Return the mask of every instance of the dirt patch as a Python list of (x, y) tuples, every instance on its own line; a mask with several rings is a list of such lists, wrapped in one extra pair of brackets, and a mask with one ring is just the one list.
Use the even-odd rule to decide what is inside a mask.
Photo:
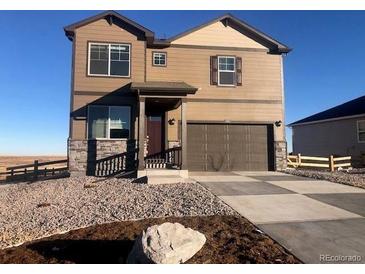
[(332, 182), (361, 188), (365, 188), (365, 170), (355, 170), (357, 169), (346, 171), (337, 171), (333, 172), (312, 170), (307, 169), (303, 170), (299, 169), (288, 169), (283, 172), (293, 175), (307, 177), (320, 180), (327, 180)]
[(109, 223), (76, 230), (63, 234), (53, 236), (21, 245), (22, 246), (0, 250), (0, 263), (124, 263), (128, 254), (132, 248), (134, 239), (149, 226), (166, 222), (178, 222), (201, 232), (206, 236), (207, 241), (203, 248), (191, 259), (186, 263), (300, 263), (300, 261), (266, 235), (261, 232), (244, 218), (232, 216), (206, 216), (204, 217), (173, 217)]

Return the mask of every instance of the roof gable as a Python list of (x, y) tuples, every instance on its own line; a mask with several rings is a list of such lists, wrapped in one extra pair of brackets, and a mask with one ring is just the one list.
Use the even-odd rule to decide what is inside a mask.
[[(191, 29), (173, 37), (167, 40), (172, 44), (191, 43), (192, 40), (196, 43), (204, 43), (203, 35), (208, 33), (214, 29), (214, 27), (218, 28), (224, 26), (233, 36), (237, 38), (237, 34), (242, 35), (239, 39), (238, 44), (240, 42), (244, 45), (249, 45), (249, 47), (267, 48), (273, 53), (287, 53), (291, 51), (290, 48), (267, 35), (261, 32), (239, 19), (230, 14), (226, 14), (199, 26)], [(214, 35), (221, 35), (218, 31)]]
[(96, 15), (67, 26), (64, 29), (66, 35), (72, 42), (74, 35), (76, 29), (96, 21), (101, 19), (105, 19), (111, 24), (117, 24), (125, 26), (128, 31), (133, 32), (137, 32), (144, 35), (146, 38), (146, 40), (153, 41), (154, 39), (154, 32), (127, 18), (114, 11), (107, 11)]
[[(109, 24), (116, 24), (130, 32), (146, 39), (148, 45), (157, 48), (163, 48), (167, 47), (171, 44), (185, 43), (187, 46), (190, 42), (185, 41), (189, 35), (198, 37), (195, 39), (199, 45), (204, 45), (204, 32), (211, 28), (216, 32), (215, 35), (225, 33), (233, 37), (228, 45), (231, 47), (236, 47), (231, 44), (237, 43), (237, 47), (250, 48), (255, 48), (268, 49), (269, 53), (276, 54), (288, 53), (292, 50), (285, 45), (270, 37), (230, 14), (224, 15), (199, 26), (168, 39), (159, 40), (154, 38), (154, 32), (127, 18), (114, 11), (106, 11), (70, 25), (64, 27), (65, 34), (72, 42), (76, 29), (101, 19), (107, 20)], [(221, 41), (225, 41), (224, 37), (220, 37), (220, 39), (215, 39), (218, 46), (222, 46)], [(224, 25), (225, 31), (221, 33), (217, 28), (223, 28)], [(203, 32), (200, 36), (193, 33), (199, 31)]]
[(171, 44), (187, 45), (210, 46), (233, 47), (249, 48), (264, 49), (269, 49), (252, 39), (242, 34), (237, 30), (218, 21), (198, 30), (176, 39), (176, 40), (171, 41)]
[(288, 126), (295, 126), (301, 124), (326, 120), (331, 119), (346, 117), (358, 115), (365, 114), (365, 96), (363, 96), (347, 102), (342, 104), (326, 110), (289, 124)]

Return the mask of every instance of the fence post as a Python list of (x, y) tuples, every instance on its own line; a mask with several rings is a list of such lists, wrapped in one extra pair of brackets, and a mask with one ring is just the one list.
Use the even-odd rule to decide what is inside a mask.
[(333, 155), (330, 155), (329, 158), (329, 168), (332, 173), (334, 170), (334, 159)]
[(302, 154), (298, 153), (297, 158), (298, 167), (300, 167), (301, 163), (301, 155)]
[(35, 182), (38, 178), (38, 160), (35, 160), (34, 163), (34, 178), (33, 178)]

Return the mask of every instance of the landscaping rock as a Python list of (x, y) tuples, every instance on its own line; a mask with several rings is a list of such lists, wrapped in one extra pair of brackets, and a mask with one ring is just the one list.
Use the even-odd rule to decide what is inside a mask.
[(187, 228), (178, 223), (171, 223), (167, 222), (160, 225), (155, 225), (150, 227), (139, 236), (136, 240), (132, 250), (128, 257), (127, 263), (146, 263), (169, 264), (174, 264), (183, 263), (191, 258), (202, 248), (206, 241), (206, 237), (201, 233), (190, 228)]
[[(36, 182), (30, 184), (24, 183), (4, 185), (0, 187), (0, 249), (42, 237), (88, 226), (110, 222), (173, 216), (233, 215), (238, 214), (202, 186), (196, 183), (190, 183), (159, 185), (135, 184), (126, 179), (119, 179), (113, 178), (100, 182), (100, 178), (90, 177), (72, 177), (69, 178)], [(94, 185), (98, 187), (85, 188), (84, 185)]]
[(297, 169), (287, 169), (283, 172), (293, 175), (307, 177), (319, 180), (327, 180), (332, 182), (341, 184), (348, 185), (365, 189), (365, 173), (364, 169), (351, 169), (339, 171), (332, 172), (306, 169), (305, 170)]

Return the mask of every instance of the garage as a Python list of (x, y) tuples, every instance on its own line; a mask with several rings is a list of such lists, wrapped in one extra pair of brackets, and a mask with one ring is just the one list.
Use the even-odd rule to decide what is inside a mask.
[(188, 168), (192, 171), (229, 171), (233, 170), (254, 171), (265, 171), (274, 169), (273, 134), (273, 129), (272, 125), (255, 124), (230, 124), (208, 123), (188, 123), (187, 137), (188, 149)]

